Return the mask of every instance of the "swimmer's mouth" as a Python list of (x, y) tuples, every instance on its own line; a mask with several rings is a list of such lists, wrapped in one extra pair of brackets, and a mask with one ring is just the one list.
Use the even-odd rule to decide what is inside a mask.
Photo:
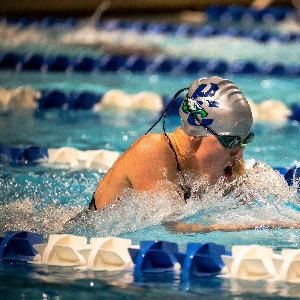
[(233, 169), (232, 171), (233, 165), (229, 165), (225, 167), (224, 171), (224, 175), (225, 177), (229, 177), (233, 176)]

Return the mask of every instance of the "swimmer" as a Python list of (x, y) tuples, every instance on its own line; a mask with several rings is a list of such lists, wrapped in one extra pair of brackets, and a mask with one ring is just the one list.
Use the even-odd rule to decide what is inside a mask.
[[(252, 129), (253, 119), (251, 109), (241, 90), (232, 81), (216, 76), (207, 78), (200, 78), (192, 82), (190, 86), (177, 92), (169, 105), (173, 102), (181, 92), (188, 90), (179, 110), (182, 124), (171, 133), (167, 133), (163, 124), (164, 131), (160, 133), (152, 133), (148, 132), (166, 115), (168, 107), (162, 116), (150, 129), (146, 134), (135, 141), (118, 159), (98, 184), (89, 207), (90, 210), (101, 210), (112, 203), (117, 199), (121, 201), (125, 190), (132, 189), (143, 192), (155, 189), (160, 182), (165, 182), (167, 188), (173, 187), (181, 197), (183, 205), (191, 197), (191, 187), (186, 184), (184, 174), (190, 172), (200, 177), (205, 177), (210, 185), (215, 185), (221, 177), (231, 181), (246, 173), (243, 158), (244, 148), (253, 140), (254, 136)], [(238, 226), (226, 225), (203, 226), (199, 224), (190, 224), (170, 222), (165, 225), (172, 231), (189, 232), (193, 231), (204, 232), (216, 230), (238, 230)], [(240, 231), (246, 228), (240, 225)], [(251, 226), (257, 227), (258, 223)]]
[(129, 188), (140, 191), (147, 191), (152, 189), (161, 181), (172, 183), (178, 190), (185, 202), (190, 197), (190, 188), (184, 184), (183, 172), (191, 171), (207, 178), (212, 186), (223, 176), (230, 180), (245, 173), (244, 164), (242, 159), (244, 147), (253, 139), (254, 135), (251, 129), (253, 121), (251, 110), (249, 104), (240, 90), (232, 81), (215, 76), (210, 78), (201, 78), (196, 80), (187, 88), (180, 91), (176, 95), (185, 90), (189, 90), (179, 110), (182, 123), (173, 133), (148, 133), (136, 140), (119, 158), (99, 183), (90, 206), (91, 210), (102, 209), (107, 205), (112, 204), (116, 198), (121, 198), (124, 190)]

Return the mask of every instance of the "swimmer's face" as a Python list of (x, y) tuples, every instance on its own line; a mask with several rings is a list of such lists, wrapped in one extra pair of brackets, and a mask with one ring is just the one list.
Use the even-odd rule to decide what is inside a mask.
[(197, 169), (207, 177), (209, 181), (212, 185), (216, 183), (220, 177), (224, 176), (230, 176), (232, 166), (236, 164), (238, 160), (242, 159), (243, 155), (243, 147), (239, 145), (235, 145), (234, 147), (230, 148), (226, 148), (222, 146), (217, 137), (213, 136), (202, 137), (201, 145), (198, 149), (195, 154), (196, 158)]

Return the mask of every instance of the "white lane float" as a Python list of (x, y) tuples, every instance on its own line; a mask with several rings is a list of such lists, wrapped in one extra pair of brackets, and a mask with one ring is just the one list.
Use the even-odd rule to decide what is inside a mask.
[(54, 234), (49, 236), (48, 243), (44, 244), (37, 244), (33, 246), (39, 253), (34, 257), (33, 263), (38, 264), (58, 266), (81, 266), (86, 264), (85, 258), (80, 254), (79, 250), (84, 249), (88, 247), (87, 242), (87, 238), (82, 236), (78, 236), (66, 234)]
[(3, 111), (11, 111), (9, 112), (19, 111), (25, 109), (36, 109), (38, 106), (37, 100), (41, 97), (41, 92), (31, 89), (25, 86), (21, 86), (13, 89), (6, 89), (2, 87), (0, 87), (0, 110)]
[(256, 103), (253, 101), (249, 99), (247, 99), (251, 108), (252, 113), (254, 121), (274, 121), (281, 122), (285, 121), (292, 115), (292, 111), (288, 108), (286, 104), (280, 100), (276, 99), (269, 99), (265, 100), (260, 103)]
[(39, 252), (31, 263), (55, 266), (74, 267), (82, 269), (87, 269), (97, 271), (110, 271), (121, 270), (132, 267), (132, 261), (129, 253), (128, 248), (132, 247), (132, 240), (114, 237), (95, 237), (90, 239), (90, 244), (87, 243), (87, 238), (83, 236), (78, 236), (67, 234), (53, 234), (49, 235), (48, 242), (44, 244), (36, 244), (32, 246)]
[(163, 100), (161, 96), (153, 92), (145, 91), (134, 94), (129, 94), (124, 92), (120, 90), (111, 90), (104, 94), (101, 101), (94, 106), (93, 111), (99, 111), (106, 108), (113, 107), (117, 107), (123, 109), (146, 109), (151, 111), (155, 111), (159, 112), (163, 110), (164, 106), (163, 104)]
[(280, 254), (274, 253), (272, 248), (255, 245), (241, 246), (237, 245), (232, 247), (232, 256), (222, 255), (221, 257), (225, 265), (223, 272), (223, 277), (235, 278), (249, 280), (256, 280), (265, 279), (275, 281), (283, 281), (300, 283), (300, 249), (283, 249)]
[(281, 256), (272, 259), (277, 270), (278, 275), (276, 279), (278, 280), (292, 282), (300, 282), (300, 249), (283, 249), (281, 252)]
[(89, 247), (85, 249), (79, 251), (83, 256), (86, 260), (86, 268), (90, 270), (99, 271), (112, 271), (121, 270), (132, 267), (132, 261), (128, 251), (128, 248), (132, 247), (132, 242), (130, 239), (126, 239), (114, 237), (99, 237), (97, 238), (91, 238)]
[(266, 247), (258, 245), (251, 245), (243, 246), (237, 245), (232, 247), (232, 256), (222, 255), (221, 257), (226, 267), (223, 271), (225, 277), (236, 278), (250, 280), (255, 280), (271, 278), (277, 277), (277, 271), (274, 263), (272, 258), (278, 258), (281, 256), (274, 253), (273, 249)]
[(52, 148), (48, 149), (48, 163), (67, 163), (74, 167), (83, 167), (87, 168), (100, 169), (106, 172), (110, 168), (119, 156), (120, 152), (101, 149), (102, 150), (88, 150), (84, 151), (71, 147), (56, 148), (58, 149)]

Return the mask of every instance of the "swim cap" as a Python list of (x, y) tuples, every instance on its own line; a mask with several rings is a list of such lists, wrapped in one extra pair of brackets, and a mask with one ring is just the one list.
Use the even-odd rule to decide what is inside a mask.
[[(209, 127), (217, 133), (222, 135), (247, 136), (251, 128), (253, 121), (251, 109), (246, 99), (238, 87), (231, 81), (217, 76), (216, 76), (205, 78), (200, 78), (192, 82), (188, 90), (186, 97), (179, 110), (182, 123), (182, 127), (186, 134), (196, 136), (207, 136), (212, 134), (201, 125), (201, 123)], [(200, 125), (194, 116), (196, 115), (201, 122)]]

